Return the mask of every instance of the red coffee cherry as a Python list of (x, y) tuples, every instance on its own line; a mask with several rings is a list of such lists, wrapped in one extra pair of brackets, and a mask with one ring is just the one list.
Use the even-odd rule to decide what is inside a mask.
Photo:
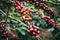
[(29, 30), (27, 32), (33, 36), (39, 35), (40, 33), (39, 29), (35, 26), (33, 25), (28, 26), (26, 26), (30, 28), (26, 28)]
[(1, 31), (0, 32), (3, 34), (1, 35), (0, 36), (4, 35), (3, 36), (3, 37), (7, 37), (9, 33), (5, 26), (5, 22), (1, 21), (3, 22), (0, 22), (0, 30), (3, 30)]
[(57, 28), (59, 26), (58, 23), (57, 24), (54, 20), (47, 16), (44, 16), (43, 19), (53, 26), (55, 28)]

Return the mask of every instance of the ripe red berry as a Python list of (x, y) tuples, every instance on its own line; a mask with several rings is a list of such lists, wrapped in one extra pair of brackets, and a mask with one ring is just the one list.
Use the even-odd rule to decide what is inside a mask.
[(37, 33), (33, 32), (32, 35), (35, 36), (36, 34)]
[(49, 17), (45, 16), (44, 15), (43, 19), (50, 24), (55, 28), (58, 27), (58, 22), (57, 25), (55, 21), (54, 23), (54, 20)]
[[(30, 25), (30, 28), (28, 29), (28, 33), (32, 35), (33, 36), (39, 35), (40, 33), (40, 32), (36, 26)], [(34, 28), (33, 29), (33, 27), (34, 27)]]
[(44, 3), (39, 3), (40, 8), (41, 7), (44, 7), (45, 6)]
[(28, 33), (30, 33), (30, 30), (28, 30)]
[(41, 12), (38, 12), (38, 14), (42, 19), (43, 17), (43, 16)]
[(16, 4), (20, 6), (20, 2), (18, 1), (16, 1)]
[(33, 28), (31, 28), (30, 31), (33, 31)]
[(18, 10), (20, 8), (17, 7), (14, 9)]
[(33, 26), (34, 29), (36, 29), (36, 26)]
[(18, 11), (19, 15), (21, 12), (22, 11)]
[[(5, 22), (0, 22), (0, 30), (3, 30), (1, 31), (0, 31), (4, 37), (7, 37), (8, 35), (8, 31), (5, 26)], [(7, 34), (7, 35), (6, 36), (6, 34)], [(1, 36), (1, 35), (0, 34), (0, 36)]]
[(40, 34), (40, 31), (37, 31), (37, 34)]
[(29, 28), (29, 26), (26, 26), (26, 28)]
[(55, 28), (59, 28), (57, 27), (59, 26), (57, 22), (55, 24)]
[(37, 32), (37, 29), (34, 29), (35, 32)]

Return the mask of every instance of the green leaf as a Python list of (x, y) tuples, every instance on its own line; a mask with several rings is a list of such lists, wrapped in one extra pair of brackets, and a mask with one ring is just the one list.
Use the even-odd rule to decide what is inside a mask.
[(60, 18), (58, 18), (58, 22), (60, 22)]
[(10, 8), (12, 11), (13, 13), (15, 9), (14, 6), (11, 6)]
[(49, 28), (48, 31), (50, 32), (54, 31), (54, 28)]
[(7, 29), (10, 33), (11, 30), (9, 29), (11, 29), (9, 25), (7, 28)]
[(47, 26), (47, 23), (42, 19), (41, 18), (40, 22), (42, 26)]
[(32, 36), (29, 35), (27, 38), (27, 40), (32, 40)]
[(16, 23), (18, 22), (14, 20), (10, 20), (14, 23)]
[(3, 4), (4, 3), (0, 2), (0, 6), (3, 6)]
[(22, 29), (27, 31), (28, 29), (25, 27), (19, 27)]
[(39, 20), (41, 18), (37, 15), (34, 15), (32, 18), (35, 20)]
[(19, 28), (17, 30), (23, 35), (25, 35), (26, 32), (23, 30)]

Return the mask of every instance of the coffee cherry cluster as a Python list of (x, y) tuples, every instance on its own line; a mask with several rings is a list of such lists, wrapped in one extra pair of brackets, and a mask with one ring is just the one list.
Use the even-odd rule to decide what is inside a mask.
[(38, 12), (39, 17), (42, 18), (43, 18), (43, 16), (41, 12)]
[(54, 20), (47, 16), (45, 16), (42, 18), (54, 27), (54, 28), (58, 28), (58, 23), (56, 22), (54, 22)]
[(44, 8), (44, 12), (45, 11), (51, 15), (56, 17), (60, 17), (56, 14), (56, 12), (49, 8), (48, 9), (48, 5), (47, 7), (44, 3), (39, 3), (39, 5), (43, 10)]
[(1, 31), (0, 32), (2, 33), (2, 37), (7, 37), (8, 35), (8, 31), (5, 26), (5, 22), (0, 22), (0, 29)]
[(32, 18), (28, 15), (29, 13), (28, 9), (24, 8), (23, 3), (22, 5), (19, 1), (15, 1), (14, 3), (13, 1), (13, 4), (18, 12), (19, 13), (21, 14), (22, 18), (24, 23), (26, 23), (32, 20)]
[(22, 15), (25, 15), (29, 13), (28, 9), (24, 8), (23, 4), (18, 1), (14, 1), (16, 2), (13, 2), (13, 4), (15, 7), (15, 8), (18, 12), (19, 13)]
[(28, 0), (29, 3), (30, 1), (30, 3), (40, 7), (43, 9), (45, 10), (43, 11), (45, 11), (53, 16), (58, 17), (60, 17), (60, 16), (55, 13), (52, 9), (48, 8), (48, 6), (47, 6), (42, 2), (41, 2), (38, 0)]
[(43, 19), (50, 24), (55, 28), (59, 28), (57, 27), (59, 26), (57, 22), (56, 22), (48, 16), (43, 16), (41, 12), (38, 12), (39, 17)]
[(34, 36), (40, 35), (39, 27), (33, 26), (35, 25), (29, 25), (31, 26), (26, 26), (26, 27), (28, 30), (28, 34), (32, 34), (30, 35)]
[(30, 16), (26, 14), (27, 15), (22, 16), (23, 21), (26, 23), (29, 21), (33, 20), (32, 19)]

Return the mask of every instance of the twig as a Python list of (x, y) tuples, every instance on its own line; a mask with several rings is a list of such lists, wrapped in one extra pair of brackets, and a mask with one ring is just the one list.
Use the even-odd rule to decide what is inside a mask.
[(5, 26), (7, 27), (7, 22), (9, 10), (10, 7), (8, 7), (6, 14), (5, 22), (6, 22)]
[(25, 24), (21, 21), (13, 17), (9, 16), (8, 17), (21, 23), (25, 25), (26, 26), (28, 25)]
[[(25, 25), (26, 26), (28, 25), (25, 24), (21, 21), (13, 17), (9, 16), (8, 17), (21, 23)], [(1, 12), (5, 15), (7, 14), (5, 13), (0, 9)]]

